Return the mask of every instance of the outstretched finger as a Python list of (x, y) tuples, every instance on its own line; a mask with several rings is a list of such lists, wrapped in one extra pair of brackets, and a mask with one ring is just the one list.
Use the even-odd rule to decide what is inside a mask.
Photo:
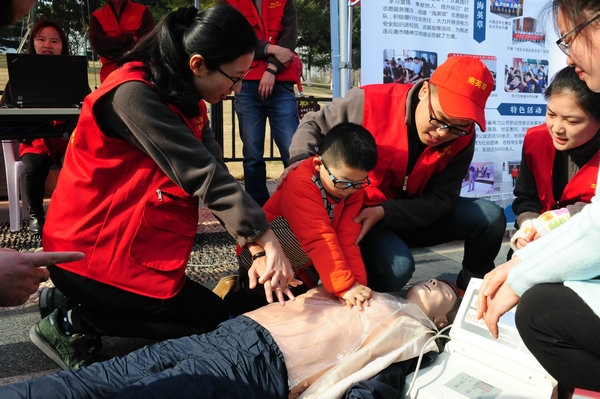
[(83, 259), (85, 257), (84, 253), (80, 252), (45, 252), (28, 252), (23, 254), (33, 265), (38, 266), (44, 266), (71, 262)]

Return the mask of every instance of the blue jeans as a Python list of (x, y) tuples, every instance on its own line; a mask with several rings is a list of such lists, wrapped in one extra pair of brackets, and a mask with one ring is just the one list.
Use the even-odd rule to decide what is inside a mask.
[(431, 246), (456, 240), (464, 240), (464, 254), (461, 271), (457, 279), (458, 288), (465, 289), (471, 277), (481, 277), (495, 267), (494, 261), (500, 249), (506, 227), (506, 222), (503, 209), (490, 201), (482, 199), (460, 197), (457, 205), (451, 213), (428, 227), (405, 230), (399, 229), (395, 230), (383, 229), (376, 226), (363, 238), (360, 245), (367, 272), (369, 287), (376, 291), (385, 292), (398, 291), (410, 280), (415, 269), (415, 263), (410, 248)]
[(245, 188), (246, 192), (261, 206), (268, 200), (269, 194), (266, 184), (266, 167), (264, 156), (266, 119), (269, 118), (270, 131), (281, 156), (284, 166), (287, 167), (289, 162), (289, 147), (293, 136), (298, 126), (297, 105), (293, 87), (293, 83), (281, 82), (276, 82), (271, 96), (265, 100), (261, 99), (258, 90), (259, 81), (244, 81), (240, 92), (235, 95), (235, 109), (238, 116), (240, 128), (240, 135), (243, 145), (243, 164)]

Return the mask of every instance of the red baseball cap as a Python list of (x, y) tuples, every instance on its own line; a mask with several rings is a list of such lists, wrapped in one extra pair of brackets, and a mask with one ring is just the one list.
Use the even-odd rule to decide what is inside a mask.
[(467, 56), (451, 56), (434, 71), (429, 81), (436, 86), (440, 105), (443, 111), (448, 117), (461, 119), (467, 118), (476, 122), (482, 131), (486, 131), (485, 110), (486, 101), (494, 88), (494, 79), (487, 67), (478, 58)]

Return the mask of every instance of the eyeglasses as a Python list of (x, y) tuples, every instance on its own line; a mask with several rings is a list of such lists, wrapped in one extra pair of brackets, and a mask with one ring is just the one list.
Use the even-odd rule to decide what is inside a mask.
[(571, 30), (556, 41), (556, 44), (559, 48), (565, 55), (569, 56), (570, 49), (569, 45), (567, 41), (569, 37), (579, 33), (580, 32), (593, 22), (600, 17), (600, 12), (593, 17), (587, 21), (583, 22), (576, 26)]
[(334, 177), (325, 163), (322, 157), (319, 158), (330, 178), (335, 188), (342, 189), (354, 188), (355, 189), (361, 189), (365, 188), (371, 184), (368, 175), (365, 180), (354, 182), (346, 180), (340, 180)]
[(472, 133), (472, 128), (467, 132), (464, 128), (460, 128), (443, 122), (435, 117), (435, 114), (431, 105), (431, 88), (428, 91), (428, 105), (429, 109), (430, 117), (429, 123), (437, 129), (448, 130), (452, 134), (459, 136), (464, 136), (468, 135)]
[(230, 91), (233, 90), (236, 85), (244, 80), (251, 71), (253, 67), (251, 67), (239, 78), (234, 78), (222, 70), (218, 67), (217, 66), (216, 70), (233, 82), (232, 86), (229, 89)]

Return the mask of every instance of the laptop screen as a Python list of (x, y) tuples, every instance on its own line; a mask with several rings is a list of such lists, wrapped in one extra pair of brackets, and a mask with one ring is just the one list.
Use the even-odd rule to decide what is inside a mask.
[(54, 55), (41, 55), (6, 53), (9, 78), (9, 86), (12, 102), (11, 106), (21, 108), (65, 108), (80, 107), (84, 97), (90, 92), (87, 69), (87, 60), (85, 56)]

